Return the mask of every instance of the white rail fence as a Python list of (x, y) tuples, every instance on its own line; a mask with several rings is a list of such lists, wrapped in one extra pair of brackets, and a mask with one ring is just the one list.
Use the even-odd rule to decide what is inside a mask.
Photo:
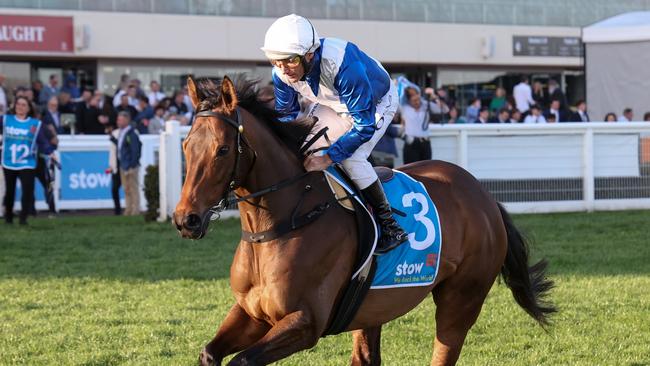
[[(109, 152), (111, 144), (107, 135), (60, 135), (56, 159), (61, 162), (62, 170), (56, 169), (53, 190), (53, 196), (57, 210), (109, 209), (114, 207), (111, 192), (111, 175), (105, 171), (109, 166)], [(147, 135), (140, 136), (142, 144), (140, 178), (141, 185), (143, 184), (146, 166), (156, 164), (159, 145), (159, 136)], [(36, 209), (45, 211), (48, 207), (44, 199), (43, 187), (37, 181), (35, 187)], [(21, 185), (18, 181), (14, 209), (21, 210)], [(146, 201), (142, 190), (140, 190), (140, 210), (146, 210)], [(4, 181), (0, 181), (0, 197), (4, 197)], [(0, 209), (0, 215), (4, 213)]]
[[(444, 160), (460, 165), (477, 177), (488, 190), (512, 212), (517, 213), (636, 209), (650, 209), (650, 123), (634, 122), (630, 123), (571, 123), (536, 125), (509, 125), (500, 124), (478, 125), (431, 125), (430, 132), (434, 159)], [(189, 131), (189, 127), (181, 127), (176, 123), (169, 123), (160, 138), (160, 219), (164, 220), (171, 215), (180, 197), (184, 168), (180, 143)], [(397, 140), (399, 152), (402, 140)]]

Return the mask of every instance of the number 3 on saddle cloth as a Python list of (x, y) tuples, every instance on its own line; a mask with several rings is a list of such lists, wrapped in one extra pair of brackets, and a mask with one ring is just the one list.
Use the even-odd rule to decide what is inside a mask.
[[(394, 218), (408, 234), (408, 242), (401, 245), (387, 253), (375, 257), (376, 267), (370, 289), (401, 287), (426, 286), (433, 283), (438, 272), (439, 258), (442, 242), (440, 223), (437, 210), (423, 184), (404, 173), (386, 168), (376, 168), (389, 202), (394, 212)], [(333, 182), (339, 183), (349, 195), (353, 195), (356, 200), (366, 207), (356, 188), (351, 184), (340, 168), (331, 167), (324, 171), (332, 188)], [(378, 237), (371, 234), (372, 250), (362, 262), (361, 268), (355, 268), (353, 279), (368, 263)], [(367, 209), (356, 210), (357, 215), (371, 215)], [(371, 216), (376, 233), (380, 232)], [(359, 228), (359, 230), (372, 230), (372, 228)]]

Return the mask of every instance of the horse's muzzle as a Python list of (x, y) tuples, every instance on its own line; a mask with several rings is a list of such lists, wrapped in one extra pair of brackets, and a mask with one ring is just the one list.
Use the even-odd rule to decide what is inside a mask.
[(185, 215), (175, 212), (174, 211), (173, 218), (173, 222), (182, 237), (192, 239), (200, 239), (204, 236), (207, 229), (207, 225), (204, 221), (201, 216), (195, 213), (190, 213)]

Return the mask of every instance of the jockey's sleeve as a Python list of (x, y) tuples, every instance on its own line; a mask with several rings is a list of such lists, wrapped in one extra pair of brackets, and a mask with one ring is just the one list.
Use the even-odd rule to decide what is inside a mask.
[(273, 67), (272, 77), (274, 86), (275, 102), (275, 109), (282, 114), (281, 121), (288, 122), (296, 119), (300, 111), (300, 106), (298, 102), (298, 93), (290, 86), (283, 82), (277, 73), (277, 69)]
[(375, 106), (373, 102), (373, 90), (364, 65), (360, 60), (354, 60), (349, 63), (344, 59), (334, 80), (334, 86), (338, 91), (340, 100), (346, 105), (353, 120), (353, 126), (348, 132), (343, 135), (328, 149), (327, 153), (334, 163), (338, 163), (348, 158), (364, 143), (371, 139), (375, 131)]

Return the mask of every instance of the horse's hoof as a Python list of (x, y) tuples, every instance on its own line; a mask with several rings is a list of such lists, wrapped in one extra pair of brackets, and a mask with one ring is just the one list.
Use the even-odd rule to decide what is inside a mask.
[(203, 349), (200, 354), (199, 357), (199, 365), (202, 366), (216, 366), (216, 364), (212, 355), (205, 349)]

